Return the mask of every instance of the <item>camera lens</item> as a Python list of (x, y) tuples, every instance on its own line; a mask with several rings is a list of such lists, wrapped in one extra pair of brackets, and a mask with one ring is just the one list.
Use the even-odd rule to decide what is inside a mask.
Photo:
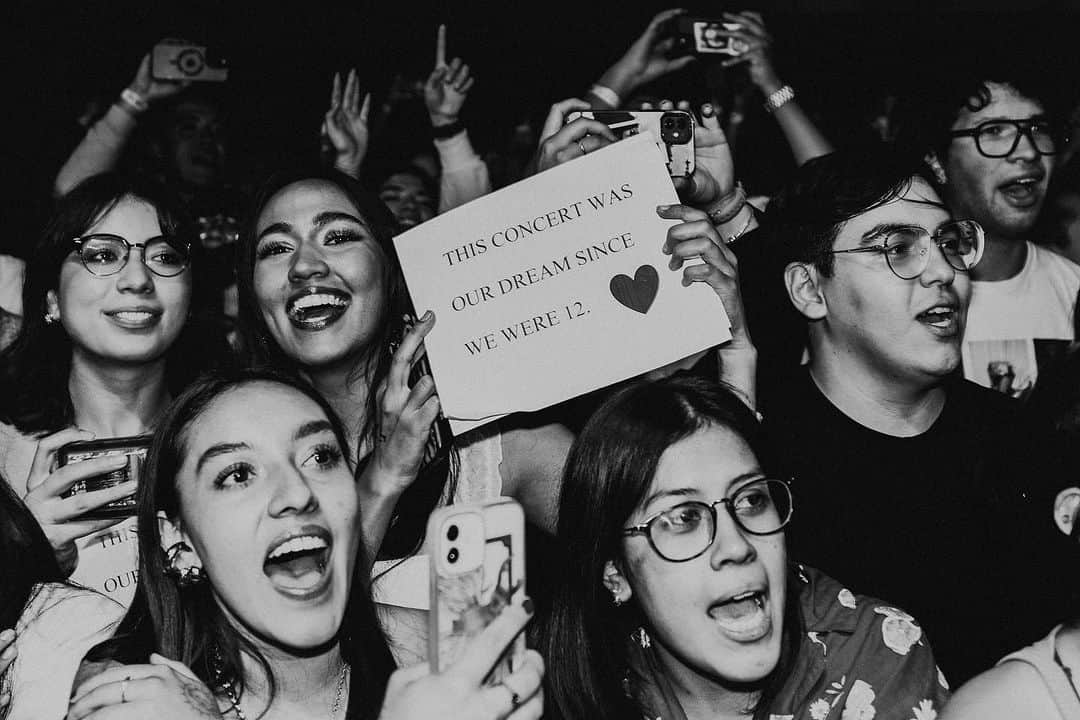
[(452, 564), (457, 562), (459, 555), (459, 551), (455, 548), (451, 548), (447, 555), (447, 561)]
[(448, 529), (446, 535), (447, 539), (451, 541), (455, 541), (459, 535), (459, 530), (457, 525), (451, 525)]

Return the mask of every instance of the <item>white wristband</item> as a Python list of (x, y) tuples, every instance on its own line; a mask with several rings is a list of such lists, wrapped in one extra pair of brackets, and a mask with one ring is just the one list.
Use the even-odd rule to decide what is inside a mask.
[(588, 91), (615, 109), (621, 104), (621, 100), (618, 94), (612, 89), (602, 85), (594, 84)]
[(138, 92), (130, 88), (126, 88), (121, 92), (120, 99), (122, 104), (125, 108), (130, 110), (134, 114), (138, 114), (144, 112), (149, 109), (149, 104), (145, 98)]

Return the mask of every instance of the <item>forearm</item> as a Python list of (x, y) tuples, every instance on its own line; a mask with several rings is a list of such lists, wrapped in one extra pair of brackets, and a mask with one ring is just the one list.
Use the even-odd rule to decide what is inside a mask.
[(361, 511), (361, 526), (369, 572), (391, 523), (396, 505), (401, 496), (401, 492), (381, 489), (388, 486), (396, 486), (392, 483), (382, 482), (375, 462), (369, 462), (358, 478), (358, 493)]
[(440, 181), (440, 196), (438, 212), (441, 213), (459, 206), (485, 195), (491, 191), (491, 183), (489, 171), (485, 162), (476, 152), (471, 143), (467, 131), (463, 129), (460, 133), (445, 139), (435, 139), (434, 144), (439, 154), (442, 170)]
[(137, 125), (137, 119), (132, 113), (114, 103), (99, 121), (92, 126), (61, 168), (54, 182), (54, 192), (58, 197), (66, 194), (85, 178), (110, 170), (116, 166)]
[(833, 152), (833, 147), (797, 102), (792, 101), (777, 110), (774, 115), (793, 153), (796, 162), (799, 166), (812, 159)]
[[(771, 111), (792, 151), (796, 163), (800, 166), (811, 159), (833, 152), (834, 148), (820, 131), (794, 98)], [(762, 86), (762, 91), (768, 99), (786, 86), (777, 81)]]
[(734, 338), (716, 349), (719, 368), (719, 381), (735, 389), (742, 400), (753, 411), (757, 412), (757, 390), (756, 385), (757, 363), (757, 354), (756, 349), (747, 336), (743, 339)]

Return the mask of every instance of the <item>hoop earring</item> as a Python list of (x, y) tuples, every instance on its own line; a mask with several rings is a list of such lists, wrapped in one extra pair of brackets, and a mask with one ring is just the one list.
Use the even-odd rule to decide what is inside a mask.
[(175, 581), (180, 588), (185, 588), (193, 586), (205, 580), (205, 573), (202, 567), (194, 559), (181, 557), (182, 554), (194, 552), (187, 543), (181, 541), (172, 545), (167, 552), (166, 571)]

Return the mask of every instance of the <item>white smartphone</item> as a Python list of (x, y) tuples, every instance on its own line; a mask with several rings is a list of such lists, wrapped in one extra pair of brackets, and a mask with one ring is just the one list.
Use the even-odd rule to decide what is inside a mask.
[[(501, 498), (485, 503), (453, 505), (435, 510), (429, 518), (427, 536), (431, 541), (430, 571), (429, 664), (437, 672), (441, 672), (458, 658), (471, 640), (488, 626), (507, 605), (522, 602), (525, 592), (525, 520), (521, 506), (511, 499)], [(502, 656), (487, 679), (488, 684), (496, 684), (517, 668), (525, 651), (524, 635), (520, 634)]]

